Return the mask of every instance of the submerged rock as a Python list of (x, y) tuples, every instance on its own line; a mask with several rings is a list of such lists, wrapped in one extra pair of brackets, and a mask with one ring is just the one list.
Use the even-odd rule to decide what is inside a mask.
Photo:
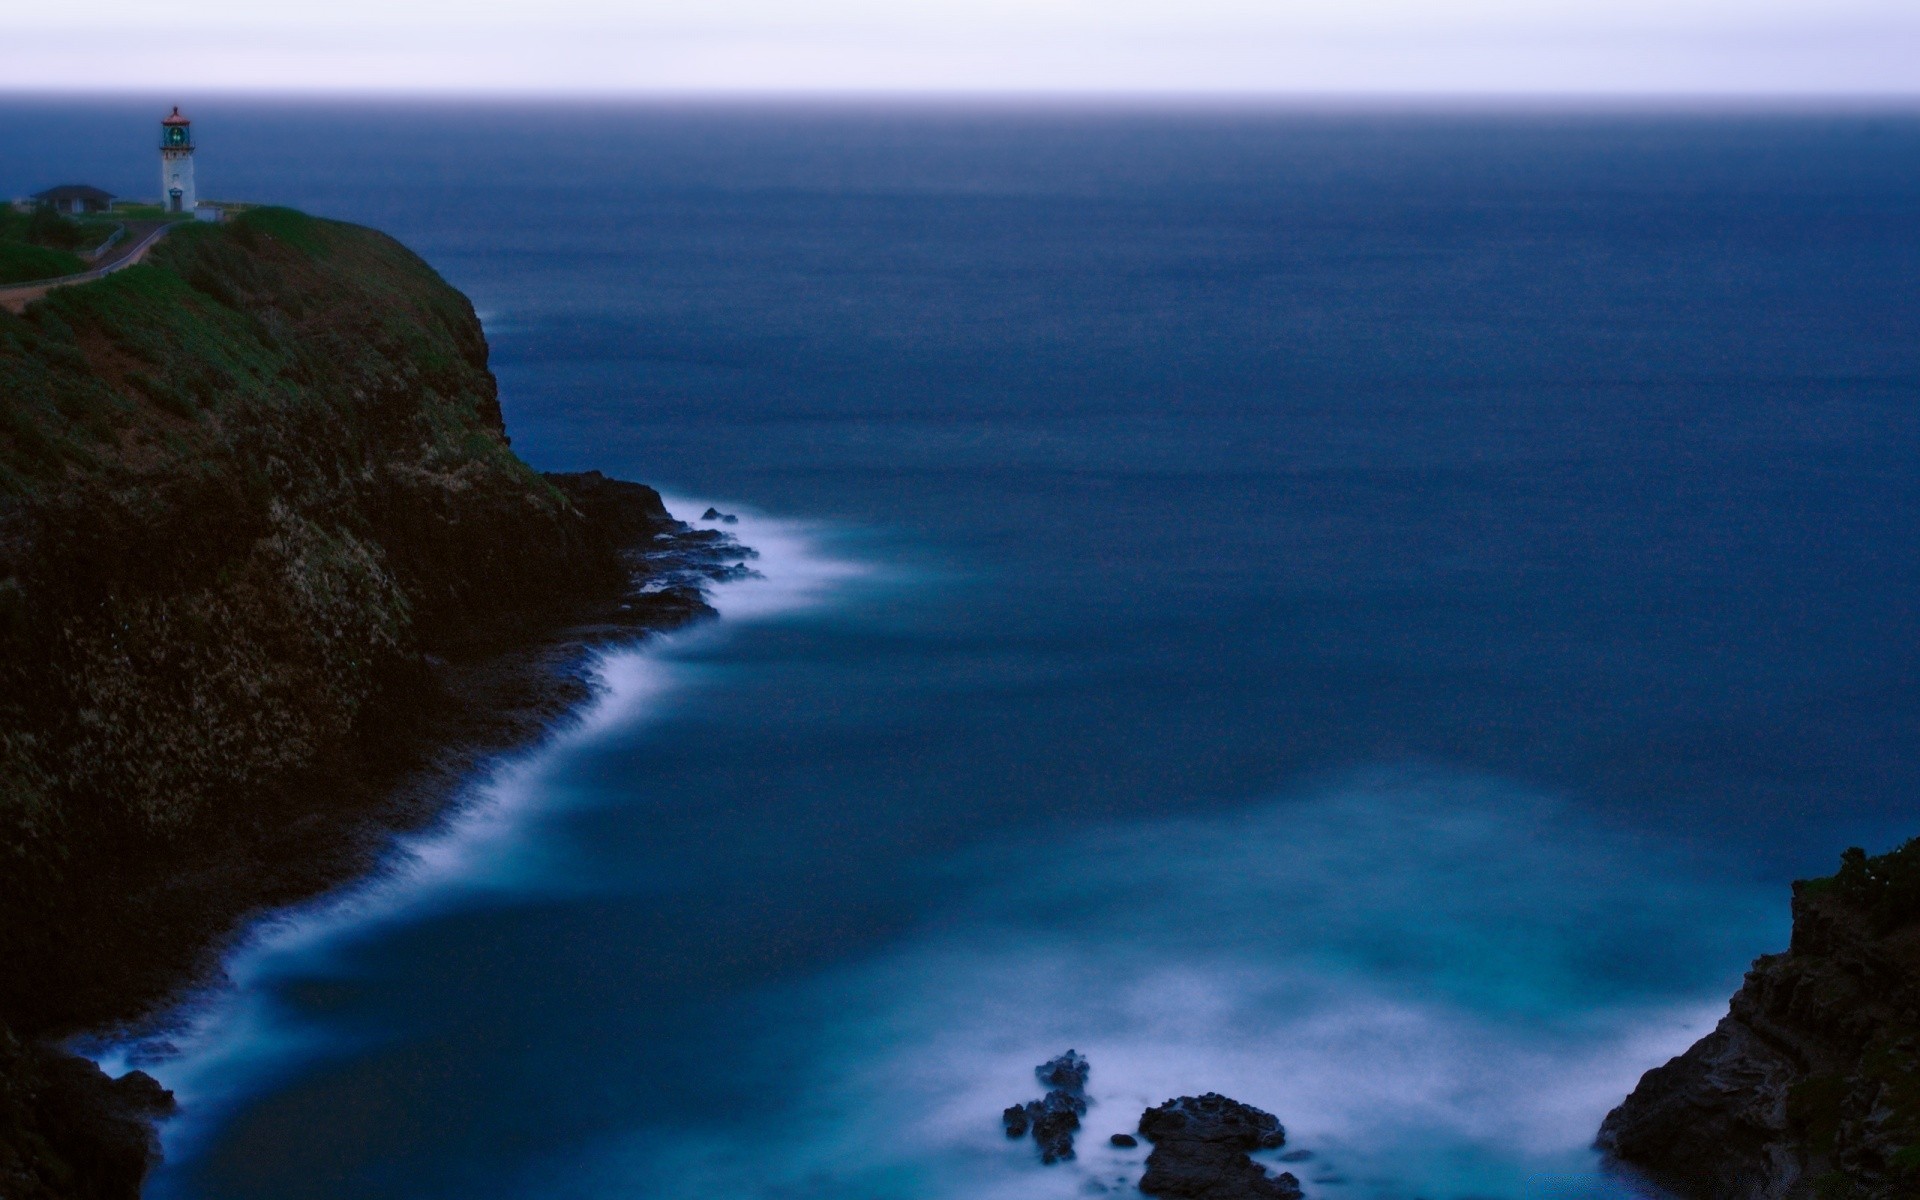
[(1131, 1135), (1123, 1133), (1117, 1133), (1110, 1136), (1109, 1141), (1111, 1145), (1121, 1148), (1133, 1148), (1138, 1146), (1138, 1139)]
[(1051, 1089), (1040, 1099), (1004, 1109), (1002, 1120), (1009, 1138), (1018, 1139), (1031, 1132), (1039, 1148), (1042, 1162), (1049, 1164), (1074, 1158), (1073, 1137), (1088, 1106), (1083, 1089), (1091, 1071), (1088, 1061), (1070, 1049), (1064, 1054), (1035, 1068), (1037, 1078)]
[(1275, 1116), (1213, 1092), (1202, 1096), (1176, 1098), (1142, 1114), (1138, 1132), (1154, 1145), (1139, 1190), (1148, 1195), (1189, 1198), (1193, 1200), (1299, 1200), (1303, 1193), (1295, 1176), (1287, 1172), (1274, 1177), (1248, 1156), (1252, 1151), (1276, 1149), (1285, 1144), (1285, 1132)]

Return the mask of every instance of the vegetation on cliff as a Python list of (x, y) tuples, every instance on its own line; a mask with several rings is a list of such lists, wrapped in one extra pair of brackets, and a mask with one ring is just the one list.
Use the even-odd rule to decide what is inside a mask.
[(115, 222), (96, 218), (76, 222), (44, 207), (25, 214), (0, 205), (0, 285), (56, 277), (81, 271), (86, 264), (76, 252), (102, 243), (112, 231)]
[(1920, 920), (1920, 838), (1914, 838), (1894, 851), (1878, 856), (1870, 856), (1861, 848), (1850, 848), (1843, 852), (1840, 869), (1835, 876), (1803, 884), (1810, 894), (1830, 894), (1864, 915), (1883, 933)]
[(1688, 1196), (1708, 1200), (1904, 1200), (1920, 1194), (1920, 838), (1880, 857), (1849, 848), (1836, 875), (1795, 885), (1793, 938), (1786, 952), (1757, 959), (1717, 1029), (1685, 1053), (1651, 1072), (1603, 1125), (1599, 1144), (1617, 1158)]

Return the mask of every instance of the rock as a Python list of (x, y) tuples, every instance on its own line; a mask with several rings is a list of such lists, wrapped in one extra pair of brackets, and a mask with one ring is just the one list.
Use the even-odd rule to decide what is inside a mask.
[(1308, 1161), (1313, 1158), (1313, 1152), (1306, 1150), (1294, 1150), (1279, 1156), (1280, 1161), (1288, 1163), (1295, 1163)]
[(609, 477), (598, 471), (567, 473), (545, 473), (544, 478), (564, 494), (594, 527), (604, 531), (621, 543), (640, 540), (661, 531), (684, 528), (672, 518), (656, 490), (644, 485)]
[(1647, 1072), (1624, 1102), (1606, 1117), (1595, 1143), (1611, 1161), (1693, 1200), (1796, 1200), (1809, 1196), (1872, 1200), (1912, 1200), (1920, 1190), (1920, 1120), (1920, 972), (1920, 841), (1876, 859), (1850, 849), (1837, 876), (1794, 885), (1792, 942), (1786, 952), (1757, 959), (1715, 1030), (1678, 1057)]
[(1287, 1172), (1274, 1177), (1248, 1156), (1253, 1151), (1280, 1148), (1285, 1142), (1285, 1132), (1275, 1116), (1213, 1092), (1199, 1097), (1179, 1097), (1143, 1113), (1139, 1125), (1140, 1134), (1154, 1144), (1139, 1190), (1148, 1195), (1188, 1198), (1192, 1200), (1299, 1200), (1303, 1193), (1295, 1176)]
[(1123, 1133), (1117, 1133), (1110, 1136), (1109, 1140), (1111, 1145), (1121, 1148), (1133, 1148), (1138, 1146), (1138, 1139), (1131, 1135)]
[(728, 524), (735, 524), (739, 521), (736, 515), (720, 513), (715, 507), (710, 507), (698, 518), (703, 521), (716, 521)]
[(1064, 1054), (1035, 1068), (1036, 1078), (1051, 1088), (1042, 1099), (1007, 1108), (1002, 1118), (1008, 1137), (1018, 1139), (1031, 1130), (1040, 1151), (1042, 1162), (1048, 1164), (1074, 1158), (1073, 1137), (1088, 1106), (1083, 1090), (1091, 1068), (1085, 1058), (1070, 1050)]
[(1048, 1164), (1074, 1158), (1073, 1135), (1080, 1127), (1080, 1117), (1086, 1110), (1085, 1101), (1057, 1090), (1049, 1093), (1042, 1101), (1030, 1102), (1026, 1107), (1032, 1126), (1033, 1136), (1040, 1149), (1042, 1162)]
[(1065, 1091), (1074, 1095), (1082, 1095), (1090, 1073), (1090, 1065), (1087, 1059), (1070, 1050), (1064, 1054), (1036, 1068), (1035, 1073), (1043, 1087)]
[(160, 1146), (153, 1122), (176, 1111), (173, 1096), (148, 1074), (137, 1070), (113, 1079), (91, 1062), (46, 1045), (23, 1045), (0, 1024), (0, 1195), (10, 1200), (137, 1200), (145, 1173), (159, 1160)]

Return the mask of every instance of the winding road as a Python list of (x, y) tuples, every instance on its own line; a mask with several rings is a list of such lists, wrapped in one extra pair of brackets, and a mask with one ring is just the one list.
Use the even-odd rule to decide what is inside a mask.
[(86, 271), (66, 276), (0, 287), (0, 307), (16, 314), (22, 313), (29, 303), (42, 297), (55, 288), (92, 281), (139, 262), (146, 254), (177, 222), (153, 220), (137, 221), (125, 221), (126, 234)]

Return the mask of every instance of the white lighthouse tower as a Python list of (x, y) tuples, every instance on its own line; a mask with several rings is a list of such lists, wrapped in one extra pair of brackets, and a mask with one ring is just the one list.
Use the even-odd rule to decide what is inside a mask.
[(161, 153), (162, 185), (162, 206), (169, 212), (194, 213), (196, 206), (193, 161), (193, 145), (189, 119), (181, 115), (176, 105), (171, 114), (162, 120)]

